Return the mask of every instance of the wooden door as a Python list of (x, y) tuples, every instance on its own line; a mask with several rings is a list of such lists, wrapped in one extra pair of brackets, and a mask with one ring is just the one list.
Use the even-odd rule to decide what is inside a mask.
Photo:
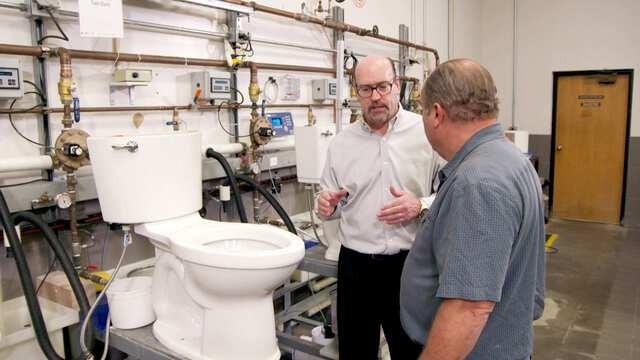
[(584, 75), (561, 75), (557, 76), (555, 131), (555, 148), (553, 184), (553, 216), (559, 218), (616, 224), (620, 224), (623, 193), (627, 132), (630, 74), (594, 74)]

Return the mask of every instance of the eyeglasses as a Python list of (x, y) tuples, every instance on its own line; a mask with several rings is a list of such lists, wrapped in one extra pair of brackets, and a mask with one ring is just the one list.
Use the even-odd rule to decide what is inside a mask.
[(376, 90), (381, 97), (388, 94), (392, 91), (393, 83), (391, 82), (381, 82), (374, 86), (368, 85), (357, 86), (356, 90), (359, 96), (365, 98), (371, 97), (373, 95), (373, 91)]

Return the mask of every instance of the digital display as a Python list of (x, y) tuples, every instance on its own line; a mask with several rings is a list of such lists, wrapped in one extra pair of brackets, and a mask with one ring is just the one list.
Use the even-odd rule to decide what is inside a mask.
[(282, 126), (282, 118), (278, 117), (272, 117), (271, 120), (272, 125), (275, 126)]
[(0, 76), (12, 76), (15, 74), (11, 71), (0, 71)]

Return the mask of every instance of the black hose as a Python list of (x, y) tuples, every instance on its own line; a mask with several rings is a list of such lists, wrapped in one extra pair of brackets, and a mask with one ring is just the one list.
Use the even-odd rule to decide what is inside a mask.
[(288, 215), (284, 209), (277, 200), (271, 193), (266, 190), (258, 183), (252, 178), (248, 176), (239, 174), (234, 177), (245, 182), (252, 186), (254, 190), (258, 191), (272, 206), (281, 218), (290, 233), (297, 235), (297, 232), (293, 223)]
[(0, 216), (5, 235), (7, 238), (13, 251), (15, 261), (31, 320), (38, 344), (48, 360), (60, 360), (64, 359), (56, 353), (50, 341), (46, 327), (33, 285), (31, 274), (26, 259), (22, 246), (19, 240), (14, 226), (12, 222), (10, 212), (2, 193), (0, 190)]
[[(22, 212), (13, 215), (12, 220), (14, 226), (23, 222), (27, 222), (37, 228), (43, 233), (44, 237), (55, 254), (68, 280), (80, 309), (80, 323), (87, 315), (90, 308), (88, 299), (77, 273), (74, 268), (72, 261), (52, 229), (38, 216), (29, 212)], [(92, 348), (93, 340), (93, 335), (89, 327), (89, 334), (90, 344), (89, 348)]]
[(242, 202), (241, 195), (237, 181), (229, 164), (225, 157), (211, 148), (206, 150), (206, 157), (216, 159), (220, 164), (222, 166), (228, 180), (232, 189), (234, 200), (242, 223), (246, 223), (248, 222), (244, 206)]

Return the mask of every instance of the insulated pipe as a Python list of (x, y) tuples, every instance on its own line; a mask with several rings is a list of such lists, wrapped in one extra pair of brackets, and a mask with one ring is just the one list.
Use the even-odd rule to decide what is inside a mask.
[(46, 155), (39, 156), (15, 157), (12, 158), (0, 159), (0, 173), (20, 171), (35, 170), (44, 170), (53, 168), (53, 161), (51, 157)]
[(207, 149), (212, 149), (216, 152), (225, 155), (235, 154), (243, 151), (244, 147), (242, 143), (229, 143), (227, 144), (211, 144), (203, 146), (203, 154), (206, 156)]
[(243, 181), (249, 184), (253, 187), (255, 191), (259, 192), (272, 206), (281, 218), (285, 224), (289, 232), (297, 235), (297, 232), (293, 223), (288, 215), (284, 209), (279, 203), (275, 197), (268, 191), (263, 188), (259, 183), (249, 176), (239, 174), (234, 177), (237, 179)]
[(248, 223), (244, 206), (242, 202), (240, 190), (236, 180), (232, 169), (225, 157), (221, 154), (212, 149), (207, 149), (205, 155), (209, 158), (213, 158), (217, 160), (223, 168), (232, 189), (235, 203), (242, 223)]
[(295, 141), (292, 139), (288, 139), (284, 141), (270, 141), (270, 142), (266, 144), (261, 146), (259, 149), (263, 151), (278, 151), (293, 150), (295, 147)]
[[(16, 214), (12, 217), (12, 221), (15, 227), (23, 222), (27, 222), (41, 231), (45, 239), (57, 258), (68, 280), (73, 293), (79, 307), (80, 319), (81, 322), (87, 315), (90, 308), (88, 299), (81, 282), (66, 251), (50, 226), (43, 221), (39, 216), (29, 212), (21, 212)], [(89, 331), (88, 335), (91, 344), (89, 347), (93, 347), (93, 340), (92, 331)]]
[(221, 0), (230, 3), (250, 7), (257, 11), (297, 20), (297, 21), (313, 23), (329, 28), (340, 31), (353, 33), (360, 36), (364, 36), (378, 39), (384, 41), (393, 43), (429, 52), (434, 55), (436, 66), (439, 64), (439, 55), (436, 49), (422, 45), (417, 44), (378, 34), (373, 33), (373, 31), (342, 22), (329, 19), (326, 20), (300, 13), (295, 13), (271, 7), (258, 4), (254, 1), (234, 0)]

